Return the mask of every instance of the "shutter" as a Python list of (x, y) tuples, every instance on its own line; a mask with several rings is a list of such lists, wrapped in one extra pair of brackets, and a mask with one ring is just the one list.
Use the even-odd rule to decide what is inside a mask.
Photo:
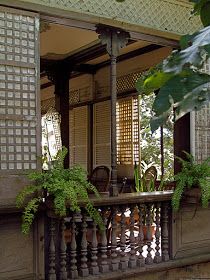
[[(207, 158), (210, 157), (210, 102), (208, 105), (204, 106), (201, 110), (194, 112), (191, 113), (191, 153), (195, 155), (195, 160), (199, 163), (200, 163)], [(209, 61), (204, 65), (203, 72), (210, 74), (210, 61)]]
[(23, 174), (30, 170), (34, 170), (38, 168), (37, 156), (40, 156), (41, 144), (40, 128), (41, 124), (40, 118), (39, 89), (39, 20), (38, 14), (18, 10), (1, 7), (0, 16), (0, 158), (0, 174), (1, 178), (0, 183), (0, 195), (2, 199), (7, 199), (14, 198), (21, 187), (26, 184)]
[(81, 106), (83, 107), (78, 107), (71, 110), (70, 111), (70, 166), (77, 164), (81, 165), (86, 171), (88, 166), (87, 162), (87, 158), (88, 136), (88, 107), (86, 106)]
[(96, 103), (94, 106), (94, 135), (93, 139), (94, 145), (93, 165), (94, 168), (99, 165), (105, 165), (109, 167), (110, 169), (111, 165), (111, 147), (110, 143), (111, 139), (110, 132), (110, 122), (111, 114), (110, 105), (110, 101), (106, 101), (104, 102)]
[(200, 110), (196, 112), (194, 112), (190, 115), (194, 116), (194, 121), (191, 123), (194, 123), (194, 127), (191, 128), (191, 136), (194, 135), (194, 143), (192, 143), (192, 145), (194, 144), (194, 151), (191, 152), (194, 153), (196, 161), (200, 163), (207, 158), (210, 157), (210, 103)]

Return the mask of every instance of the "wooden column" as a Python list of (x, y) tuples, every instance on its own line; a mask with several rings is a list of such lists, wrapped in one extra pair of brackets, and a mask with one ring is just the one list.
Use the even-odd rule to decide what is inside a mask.
[(97, 26), (97, 33), (100, 33), (99, 38), (101, 41), (101, 43), (106, 45), (106, 49), (110, 57), (111, 64), (110, 67), (110, 83), (111, 105), (111, 177), (110, 196), (118, 196), (117, 177), (117, 153), (116, 132), (116, 113), (117, 91), (117, 86), (116, 88), (117, 81), (117, 77), (116, 73), (117, 69), (116, 61), (119, 54), (121, 48), (122, 48), (128, 43), (129, 33), (119, 29), (114, 29), (110, 27), (106, 26)]
[(61, 117), (61, 134), (62, 146), (65, 146), (68, 150), (68, 154), (65, 159), (64, 162), (64, 166), (65, 168), (69, 168), (69, 150), (70, 146), (69, 139), (69, 82), (71, 70), (68, 64), (63, 61), (56, 61), (53, 65), (49, 66), (48, 74), (48, 78), (52, 81), (55, 87), (55, 92), (56, 110), (60, 113)]
[[(188, 113), (177, 121), (174, 126), (174, 155), (180, 157), (184, 159), (186, 159), (186, 155), (182, 152), (185, 151), (189, 153), (190, 153), (190, 114)], [(174, 167), (174, 173), (177, 174), (181, 169), (181, 165), (179, 161), (175, 158)]]

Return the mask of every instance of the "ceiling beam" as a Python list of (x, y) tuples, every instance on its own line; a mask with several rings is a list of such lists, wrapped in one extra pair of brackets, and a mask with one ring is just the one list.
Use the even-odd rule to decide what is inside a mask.
[[(147, 46), (146, 46), (142, 48), (138, 49), (135, 50), (125, 54), (123, 54), (117, 57), (117, 62), (121, 62), (126, 60), (129, 59), (133, 58), (137, 56), (143, 55), (150, 52), (163, 48), (163, 46), (161, 46), (152, 44)], [(95, 64), (96, 70), (96, 71), (110, 64), (110, 60), (106, 60), (106, 61), (100, 63), (96, 65)]]

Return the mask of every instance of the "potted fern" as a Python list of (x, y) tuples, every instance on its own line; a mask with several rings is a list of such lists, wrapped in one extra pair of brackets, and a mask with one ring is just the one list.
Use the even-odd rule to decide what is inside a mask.
[(175, 176), (176, 187), (173, 194), (172, 201), (172, 206), (174, 210), (178, 210), (180, 207), (180, 203), (182, 198), (189, 202), (189, 197), (191, 202), (197, 203), (201, 200), (202, 207), (207, 208), (209, 203), (210, 197), (210, 158), (206, 159), (206, 160), (199, 164), (196, 163), (194, 158), (190, 153), (184, 152), (186, 155), (186, 161), (178, 157), (177, 158), (182, 165), (182, 170), (178, 173)]
[(17, 205), (19, 208), (24, 207), (22, 227), (22, 233), (28, 233), (38, 210), (40, 205), (47, 202), (47, 200), (52, 199), (55, 214), (61, 217), (66, 217), (68, 210), (79, 212), (81, 211), (79, 202), (82, 201), (83, 206), (91, 218), (95, 220), (98, 225), (102, 228), (102, 221), (99, 212), (95, 209), (88, 196), (88, 192), (91, 191), (98, 197), (100, 197), (95, 187), (87, 181), (87, 174), (81, 167), (75, 166), (69, 169), (64, 169), (63, 162), (68, 150), (64, 146), (57, 154), (53, 165), (48, 171), (39, 171), (31, 173), (28, 176), (32, 183), (32, 184), (24, 188), (18, 195), (16, 199)]

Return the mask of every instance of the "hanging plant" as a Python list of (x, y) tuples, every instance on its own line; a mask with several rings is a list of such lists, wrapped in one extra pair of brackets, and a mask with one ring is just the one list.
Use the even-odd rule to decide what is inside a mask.
[(64, 159), (67, 154), (67, 150), (64, 146), (57, 154), (53, 165), (48, 171), (39, 171), (31, 173), (28, 176), (32, 183), (32, 184), (24, 188), (18, 195), (16, 199), (17, 205), (20, 208), (24, 207), (22, 219), (22, 233), (28, 233), (38, 210), (40, 205), (45, 202), (46, 198), (51, 197), (53, 200), (54, 213), (61, 217), (65, 217), (69, 210), (76, 212), (81, 212), (80, 201), (90, 217), (98, 224), (100, 228), (103, 228), (103, 223), (100, 214), (90, 201), (88, 193), (91, 191), (99, 198), (99, 194), (97, 190), (92, 184), (87, 181), (87, 175), (83, 168), (79, 166), (75, 166), (69, 169), (64, 169)]

